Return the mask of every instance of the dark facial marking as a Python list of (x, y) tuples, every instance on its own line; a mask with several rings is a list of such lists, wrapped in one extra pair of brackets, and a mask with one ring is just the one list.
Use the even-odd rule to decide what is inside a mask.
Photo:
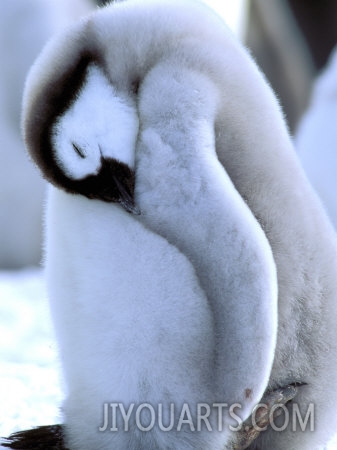
[(101, 157), (101, 167), (98, 174), (88, 176), (80, 180), (73, 180), (71, 183), (72, 192), (80, 193), (90, 199), (98, 199), (107, 202), (116, 202), (120, 204), (129, 212), (136, 214), (140, 214), (140, 213), (134, 202), (134, 196), (135, 176), (134, 171), (130, 169), (127, 165), (112, 158), (105, 158)]
[[(95, 62), (90, 56), (86, 55), (81, 57), (75, 66), (56, 81), (54, 85), (50, 86), (47, 98), (42, 105), (41, 111), (36, 111), (40, 118), (39, 129), (41, 129), (41, 133), (31, 144), (34, 150), (32, 155), (40, 168), (45, 178), (54, 185), (72, 193), (76, 193), (76, 188), (71, 180), (66, 176), (57, 163), (52, 145), (52, 139), (51, 138), (54, 124), (58, 118), (63, 115), (66, 110), (71, 107), (85, 81), (88, 64)], [(85, 156), (79, 146), (73, 143), (74, 150), (78, 152), (81, 157)]]

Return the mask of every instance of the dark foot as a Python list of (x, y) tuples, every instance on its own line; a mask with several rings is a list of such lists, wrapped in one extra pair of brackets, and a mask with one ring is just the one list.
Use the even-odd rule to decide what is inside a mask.
[(50, 426), (42, 426), (30, 430), (22, 431), (13, 434), (3, 442), (0, 444), (4, 447), (19, 450), (68, 450), (64, 444), (64, 434), (62, 425), (52, 425)]

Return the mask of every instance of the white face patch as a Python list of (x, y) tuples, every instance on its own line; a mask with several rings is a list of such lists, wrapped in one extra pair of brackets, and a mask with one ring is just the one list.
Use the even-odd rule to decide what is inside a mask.
[(101, 165), (101, 157), (110, 157), (127, 164), (130, 168), (134, 168), (135, 146), (138, 130), (138, 119), (136, 108), (131, 106), (120, 96), (99, 67), (92, 65), (88, 67), (86, 80), (76, 99), (69, 108), (54, 124), (51, 139), (57, 161), (64, 173), (71, 178), (76, 180), (81, 179), (89, 175), (94, 175), (98, 173)]

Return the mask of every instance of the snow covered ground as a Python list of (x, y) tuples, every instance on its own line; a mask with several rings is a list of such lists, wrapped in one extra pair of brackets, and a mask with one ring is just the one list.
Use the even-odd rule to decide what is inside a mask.
[[(57, 351), (49, 314), (46, 292), (42, 269), (26, 269), (18, 272), (0, 272), (0, 421), (0, 436), (7, 436), (13, 432), (41, 425), (60, 423), (60, 407), (63, 396), (62, 384), (59, 375), (59, 363), (57, 357)], [(328, 450), (337, 450), (337, 439), (330, 445)]]
[(16, 272), (0, 272), (0, 418), (0, 436), (6, 436), (13, 432), (39, 425), (56, 423), (60, 421), (59, 409), (62, 399), (62, 390), (59, 377), (57, 354), (49, 313), (42, 271), (38, 269), (27, 269)]

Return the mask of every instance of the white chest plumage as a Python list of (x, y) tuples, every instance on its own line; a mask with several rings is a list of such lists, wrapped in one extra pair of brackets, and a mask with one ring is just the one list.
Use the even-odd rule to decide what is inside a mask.
[[(214, 376), (214, 341), (211, 311), (205, 294), (200, 286), (193, 268), (186, 257), (164, 239), (148, 230), (131, 215), (118, 206), (67, 194), (52, 188), (48, 204), (46, 263), (52, 313), (60, 346), (63, 366), (69, 393), (64, 406), (74, 448), (91, 448), (95, 446), (127, 448), (130, 441), (135, 449), (143, 438), (145, 448), (152, 448), (151, 442), (157, 442), (150, 433), (141, 439), (141, 429), (132, 436), (123, 432), (122, 415), (116, 415), (120, 432), (109, 432), (113, 418), (109, 419), (109, 429), (105, 432), (97, 431), (103, 422), (104, 405), (121, 402), (127, 410), (132, 403), (137, 408), (146, 403), (156, 406), (161, 403), (167, 415), (173, 403), (177, 409), (174, 428), (176, 429), (182, 402), (187, 402), (194, 416), (199, 399), (215, 400), (215, 394), (209, 381)], [(198, 433), (194, 437), (190, 448), (207, 448), (209, 436)], [(176, 449), (183, 440), (183, 436), (173, 430), (167, 437), (167, 443)], [(135, 414), (130, 419), (130, 427), (136, 427)]]

